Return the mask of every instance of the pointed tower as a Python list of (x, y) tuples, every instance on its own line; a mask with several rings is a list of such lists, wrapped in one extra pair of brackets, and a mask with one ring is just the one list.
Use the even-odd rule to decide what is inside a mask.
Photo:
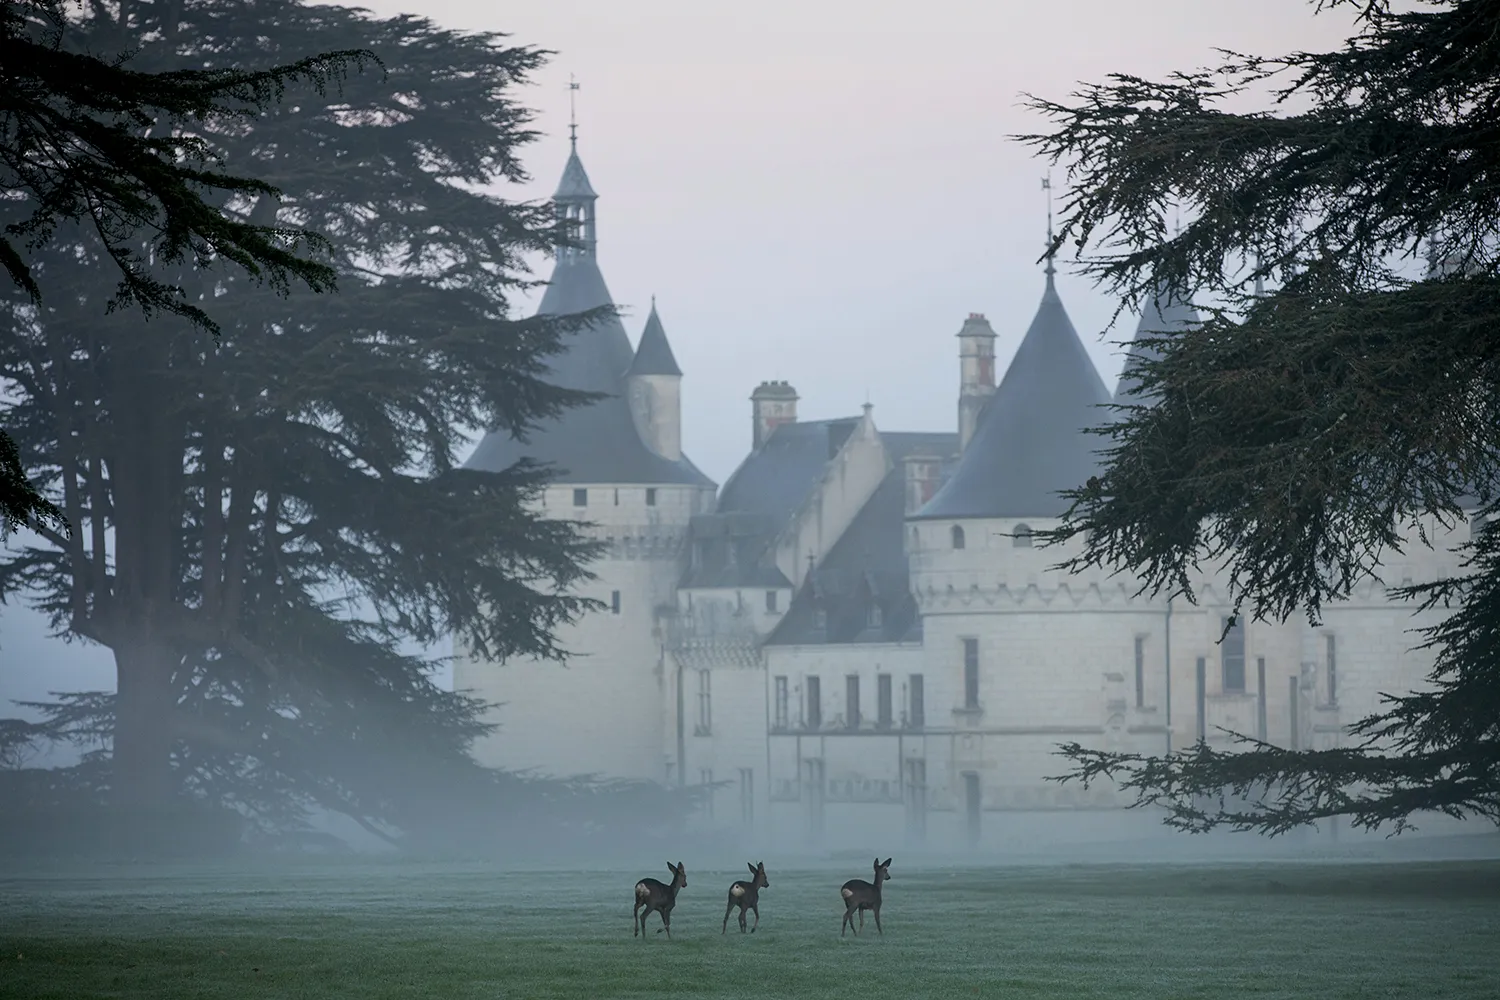
[[(611, 316), (565, 337), (565, 350), (551, 359), (548, 381), (560, 387), (605, 394), (604, 400), (569, 409), (555, 419), (540, 423), (524, 445), (504, 430), (488, 433), (466, 464), (469, 469), (499, 472), (524, 457), (551, 464), (556, 470), (555, 482), (574, 484), (634, 484), (695, 486), (713, 489), (714, 485), (675, 445), (659, 451), (637, 424), (628, 395), (627, 376), (637, 358), (619, 318)], [(557, 213), (577, 245), (559, 248), (550, 281), (537, 311), (544, 315), (568, 315), (614, 304), (598, 264), (596, 203), (598, 198), (579, 156), (575, 133), (555, 199)], [(668, 348), (664, 352), (677, 378), (681, 376)]]
[[(653, 308), (637, 351), (614, 314), (565, 336), (561, 351), (549, 358), (548, 382), (602, 395), (540, 423), (521, 442), (505, 430), (488, 433), (466, 464), (472, 470), (499, 472), (525, 457), (549, 466), (553, 477), (539, 499), (547, 517), (585, 523), (584, 532), (605, 545), (573, 593), (598, 601), (598, 608), (557, 629), (556, 642), (572, 656), (565, 668), (556, 662), (519, 657), (498, 664), (455, 642), (454, 686), (490, 703), (497, 730), (476, 743), (475, 754), (485, 765), (555, 775), (591, 773), (614, 778), (666, 780), (674, 776), (675, 682), (663, 673), (664, 642), (671, 623), (664, 609), (673, 607), (691, 518), (712, 509), (716, 486), (681, 453), (679, 387), (681, 374)], [(596, 196), (573, 139), (555, 198), (557, 212), (575, 245), (560, 248), (539, 314), (565, 315), (613, 305), (598, 263)]]
[(1045, 267), (1045, 287), (1040, 306), (1005, 375), (985, 409), (971, 439), (950, 479), (914, 517), (919, 518), (961, 518), (1058, 517), (1068, 504), (1057, 492), (1079, 487), (1098, 469), (1100, 440), (1084, 430), (1105, 423), (1109, 413), (1100, 407), (1112, 399), (1070, 320), (1055, 287), (1055, 271), (1050, 255)]
[(961, 380), (958, 413), (959, 450), (966, 448), (977, 427), (981, 412), (995, 392), (994, 352), (996, 335), (983, 313), (970, 313), (959, 332)]
[(629, 402), (638, 435), (655, 454), (669, 461), (678, 461), (681, 457), (680, 386), (682, 374), (673, 354), (663, 328), (653, 295), (651, 310), (626, 378)]
[(1140, 382), (1132, 369), (1142, 360), (1158, 360), (1161, 355), (1159, 347), (1150, 341), (1166, 335), (1176, 335), (1196, 327), (1202, 320), (1189, 302), (1184, 302), (1161, 291), (1148, 303), (1141, 316), (1133, 339), (1127, 352), (1121, 376), (1113, 398), (1116, 403), (1146, 403), (1146, 398), (1141, 395)]

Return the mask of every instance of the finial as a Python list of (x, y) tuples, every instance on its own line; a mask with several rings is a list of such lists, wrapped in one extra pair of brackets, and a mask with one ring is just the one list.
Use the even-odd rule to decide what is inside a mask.
[(579, 84), (575, 81), (574, 76), (570, 73), (569, 85), (570, 97), (570, 142), (574, 152), (576, 152), (577, 131), (576, 114), (576, 93), (579, 89)]
[(1264, 297), (1264, 276), (1261, 272), (1263, 265), (1263, 258), (1258, 252), (1256, 256), (1255, 266), (1257, 271), (1254, 284), (1254, 296), (1258, 299)]
[(650, 296), (651, 302), (651, 308), (654, 313), (656, 306), (656, 297), (654, 293)]
[(1047, 175), (1042, 179), (1042, 189), (1047, 192), (1046, 198), (1047, 206), (1047, 226), (1046, 263), (1044, 271), (1050, 281), (1055, 272), (1053, 261), (1054, 252), (1053, 245), (1054, 240), (1053, 223), (1053, 208), (1049, 170)]

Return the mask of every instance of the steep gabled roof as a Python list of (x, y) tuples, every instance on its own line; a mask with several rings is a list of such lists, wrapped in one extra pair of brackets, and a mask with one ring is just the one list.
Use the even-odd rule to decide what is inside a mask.
[(675, 359), (657, 311), (653, 296), (651, 309), (628, 372), (633, 375), (664, 375), (679, 376), (683, 374)]
[(981, 414), (978, 426), (950, 479), (914, 517), (925, 518), (1056, 517), (1064, 512), (1068, 503), (1057, 493), (1083, 485), (1097, 470), (1102, 439), (1083, 430), (1105, 424), (1111, 413), (1101, 407), (1112, 399), (1058, 297), (1050, 263), (1041, 304), (999, 387)]
[[(906, 489), (904, 459), (909, 456), (942, 456), (957, 449), (956, 433), (881, 432), (881, 437), (893, 467), (808, 579), (766, 643), (774, 645), (914, 641), (920, 638), (920, 620), (909, 582), (909, 565), (904, 536)], [(818, 612), (821, 605), (825, 623), (819, 628)]]
[(690, 562), (680, 585), (686, 587), (785, 587), (791, 584), (775, 564), (774, 542), (821, 482), (828, 465), (859, 424), (861, 417), (831, 420), (787, 423), (777, 426), (765, 443), (746, 458), (721, 489), (714, 514), (694, 517), (689, 528)]
[[(625, 396), (624, 378), (636, 355), (620, 319), (611, 316), (564, 337), (565, 349), (551, 359), (547, 380), (560, 387), (608, 394), (606, 399), (565, 411), (558, 418), (541, 422), (523, 444), (506, 431), (492, 431), (484, 437), (464, 467), (481, 471), (502, 471), (523, 457), (550, 464), (557, 470), (553, 481), (563, 483), (715, 485), (685, 456), (674, 462), (656, 455), (640, 439)], [(559, 254), (537, 314), (566, 315), (613, 304), (592, 246)], [(559, 190), (580, 185), (593, 197), (575, 150), (571, 156)]]

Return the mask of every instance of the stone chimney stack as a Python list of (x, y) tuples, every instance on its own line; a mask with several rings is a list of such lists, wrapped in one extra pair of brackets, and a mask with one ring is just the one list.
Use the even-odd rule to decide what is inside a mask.
[(961, 377), (958, 417), (959, 446), (961, 452), (966, 448), (976, 429), (980, 413), (996, 389), (994, 354), (995, 333), (983, 313), (971, 313), (959, 332)]
[(905, 515), (912, 515), (929, 501), (940, 486), (942, 459), (931, 455), (908, 455), (903, 460), (903, 467), (905, 483)]
[(752, 450), (759, 450), (777, 427), (784, 423), (795, 423), (797, 419), (797, 402), (799, 398), (793, 387), (783, 380), (762, 382), (751, 395), (753, 420), (752, 437)]

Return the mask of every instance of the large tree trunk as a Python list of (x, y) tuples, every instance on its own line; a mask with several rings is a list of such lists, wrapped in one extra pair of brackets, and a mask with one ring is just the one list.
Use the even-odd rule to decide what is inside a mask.
[(112, 762), (112, 797), (115, 805), (129, 811), (165, 808), (174, 798), (176, 792), (170, 757), (175, 737), (174, 718), (177, 693), (172, 683), (173, 655), (164, 643), (149, 640), (123, 643), (114, 650), (117, 668), (117, 693)]

